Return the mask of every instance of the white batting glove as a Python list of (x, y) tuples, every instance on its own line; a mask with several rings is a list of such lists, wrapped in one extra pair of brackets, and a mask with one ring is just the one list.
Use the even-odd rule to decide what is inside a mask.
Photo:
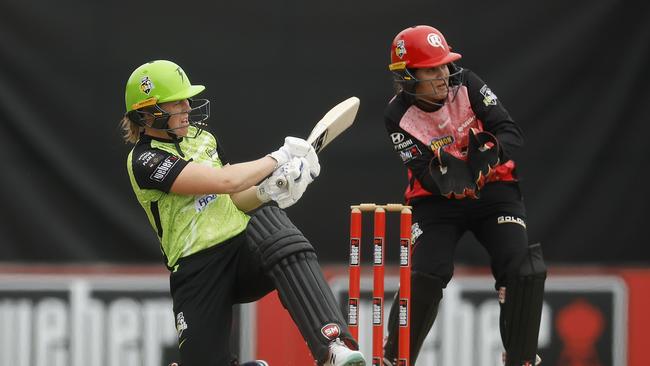
[(318, 156), (315, 151), (312, 147), (304, 157), (309, 164), (309, 172), (312, 179), (314, 179), (319, 176), (321, 168), (319, 163)]
[[(287, 194), (280, 195), (275, 200), (280, 208), (286, 208), (291, 206), (297, 202), (302, 196), (306, 190), (307, 186), (313, 181), (312, 174), (312, 168), (308, 160), (304, 158), (293, 158), (292, 163), (295, 161), (300, 161), (300, 175), (290, 180), (291, 177), (287, 177)], [(320, 169), (319, 167), (316, 169), (317, 173)]]
[[(273, 172), (271, 176), (264, 180), (257, 188), (257, 196), (260, 201), (265, 203), (272, 200), (276, 201), (287, 199), (290, 195), (289, 190), (290, 184), (302, 174), (301, 170), (302, 162), (299, 158), (293, 158), (288, 162), (279, 167)], [(282, 184), (278, 184), (278, 180), (282, 182)]]
[(277, 164), (276, 166), (279, 167), (287, 163), (294, 157), (303, 157), (310, 153), (309, 152), (314, 150), (312, 146), (306, 140), (299, 138), (289, 136), (285, 138), (285, 142), (283, 146), (268, 155), (276, 160)]

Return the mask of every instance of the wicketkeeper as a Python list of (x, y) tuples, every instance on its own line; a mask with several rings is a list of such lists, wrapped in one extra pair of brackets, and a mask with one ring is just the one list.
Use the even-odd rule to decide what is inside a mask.
[[(523, 144), (522, 133), (497, 96), (475, 73), (456, 64), (462, 55), (453, 52), (441, 32), (432, 27), (422, 25), (405, 29), (394, 38), (390, 51), (391, 61), (389, 68), (394, 74), (396, 94), (385, 109), (385, 124), (394, 150), (399, 156), (408, 172), (408, 183), (405, 194), (406, 202), (413, 206), (413, 235), (410, 350), (413, 365), (424, 340), (435, 320), (444, 289), (452, 277), (454, 252), (459, 239), (467, 231), (471, 231), (489, 254), (501, 311), (500, 330), (505, 350), (504, 357), (506, 366), (537, 365), (540, 361), (536, 353), (546, 271), (540, 244), (529, 245), (526, 224), (526, 212), (516, 173), (515, 153)], [(393, 305), (389, 318), (389, 333), (384, 351), (386, 365), (396, 364), (398, 329), (398, 307)]]

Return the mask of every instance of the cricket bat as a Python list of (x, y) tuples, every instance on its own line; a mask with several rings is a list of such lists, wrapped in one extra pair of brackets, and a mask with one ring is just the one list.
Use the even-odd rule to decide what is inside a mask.
[[(352, 125), (356, 117), (360, 103), (360, 99), (356, 97), (351, 97), (336, 105), (323, 116), (314, 127), (306, 140), (312, 145), (318, 154), (337, 137)], [(287, 183), (282, 177), (275, 181), (277, 186), (282, 186)]]

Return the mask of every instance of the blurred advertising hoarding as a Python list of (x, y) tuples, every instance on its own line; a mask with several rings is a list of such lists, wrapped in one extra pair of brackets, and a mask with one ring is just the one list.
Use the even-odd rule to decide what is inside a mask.
[[(122, 366), (161, 366), (177, 359), (177, 345), (167, 271), (158, 267), (78, 267), (72, 272), (66, 267), (5, 267), (0, 275), (0, 365), (33, 366), (105, 366), (118, 364)], [(650, 324), (650, 270), (555, 270), (551, 268), (547, 284), (539, 342), (544, 365), (645, 366), (645, 351), (650, 344), (645, 336)], [(498, 327), (499, 310), (491, 276), (483, 270), (471, 272), (460, 269), (446, 290), (437, 320), (424, 345), (417, 365), (476, 364), (490, 366), (500, 365), (501, 343)], [(274, 293), (259, 302), (236, 307), (232, 345), (242, 359), (265, 358), (274, 366), (301, 366), (313, 364), (304, 342)], [(365, 354), (370, 355), (370, 304), (372, 280), (370, 272), (364, 272), (362, 279), (362, 300), (360, 304), (360, 344)], [(324, 269), (345, 314), (347, 307), (347, 274), (344, 268), (333, 266)], [(394, 272), (386, 276), (386, 318), (399, 280)]]
[[(565, 268), (550, 268), (546, 288), (539, 340), (539, 352), (543, 359), (543, 365), (556, 366), (647, 366), (646, 350), (650, 345), (646, 333), (650, 326), (650, 269)], [(416, 365), (465, 365), (500, 366), (502, 349), (499, 327), (499, 308), (493, 280), (487, 269), (471, 269), (457, 268), (455, 276), (445, 291), (437, 319), (423, 346)], [(286, 314), (284, 318), (279, 314), (285, 311), (277, 304), (277, 298), (266, 297), (257, 311), (258, 324), (282, 324), (281, 329), (269, 326), (258, 335), (258, 354), (280, 365), (306, 365), (309, 359), (308, 350), (304, 347), (305, 356), (296, 353), (295, 343), (304, 344)], [(367, 356), (371, 354), (371, 309), (372, 275), (369, 269), (362, 277), (359, 323), (359, 338), (361, 349)], [(330, 267), (327, 272), (332, 288), (340, 303), (344, 314), (347, 310), (347, 294), (348, 280), (346, 268)], [(385, 277), (386, 305), (384, 313), (385, 325), (398, 283), (397, 271)], [(273, 335), (279, 333), (287, 335), (281, 339)]]

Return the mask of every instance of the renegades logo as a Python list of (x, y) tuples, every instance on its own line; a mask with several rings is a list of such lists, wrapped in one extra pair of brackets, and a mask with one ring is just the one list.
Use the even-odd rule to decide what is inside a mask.
[(404, 40), (398, 40), (396, 44), (395, 53), (401, 60), (407, 52), (405, 46)]

